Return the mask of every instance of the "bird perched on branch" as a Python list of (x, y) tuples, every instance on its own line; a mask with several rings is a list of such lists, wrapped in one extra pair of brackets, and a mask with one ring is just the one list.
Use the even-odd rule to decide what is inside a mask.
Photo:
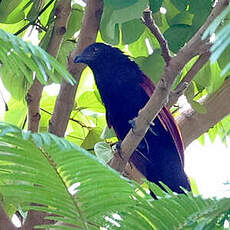
[[(153, 93), (155, 87), (151, 80), (143, 73), (135, 62), (131, 60), (118, 49), (102, 43), (94, 43), (86, 48), (81, 55), (77, 56), (74, 61), (76, 63), (85, 63), (92, 69), (99, 92), (106, 109), (106, 118), (109, 127), (113, 127), (117, 135), (118, 139), (123, 140), (128, 132), (132, 127), (132, 120), (138, 116), (139, 110), (143, 108)], [(130, 160), (141, 173), (150, 181), (155, 183), (161, 187), (160, 181), (167, 185), (173, 191), (179, 193), (183, 193), (182, 187), (187, 190), (191, 190), (189, 181), (184, 171), (184, 148), (180, 132), (173, 117), (167, 108), (163, 107), (161, 111), (150, 126), (145, 136), (131, 157)]]

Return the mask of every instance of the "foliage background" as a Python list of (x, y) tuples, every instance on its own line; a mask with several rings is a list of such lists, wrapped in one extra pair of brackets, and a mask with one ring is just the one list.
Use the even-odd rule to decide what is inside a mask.
[[(116, 141), (115, 134), (106, 128), (105, 111), (89, 68), (76, 72), (71, 61), (71, 56), (81, 51), (83, 28), (90, 30), (83, 18), (87, 8), (94, 7), (97, 1), (88, 0), (86, 7), (77, 1), (31, 0), (1, 0), (0, 5), (0, 43), (1, 81), (10, 94), (9, 102), (3, 92), (1, 97), (6, 100), (4, 113), (1, 120), (8, 123), (1, 123), (0, 162), (0, 190), (2, 197), (1, 205), (4, 209), (2, 216), (6, 215), (11, 218), (14, 213), (18, 211), (25, 220), (25, 213), (29, 210), (27, 219), (23, 226), (26, 230), (42, 223), (44, 228), (52, 227), (56, 229), (97, 229), (101, 226), (111, 229), (155, 229), (224, 229), (229, 222), (230, 204), (228, 198), (216, 199), (205, 199), (198, 195), (176, 195), (171, 192), (165, 194), (154, 185), (149, 185), (157, 194), (160, 199), (155, 201), (136, 183), (122, 177), (116, 172), (104, 164), (112, 157), (110, 147), (104, 141)], [(191, 40), (205, 22), (212, 11), (214, 2), (210, 0), (199, 1), (177, 0), (129, 0), (123, 1), (105, 0), (99, 30), (95, 35), (96, 41), (105, 42), (118, 47), (128, 54), (156, 84), (159, 80), (166, 67), (162, 52), (162, 45), (140, 19), (148, 4), (152, 12), (155, 23), (167, 41), (171, 56), (179, 53), (180, 49)], [(208, 116), (209, 112), (205, 104), (205, 98), (211, 98), (222, 90), (229, 81), (229, 25), (228, 20), (230, 7), (223, 7), (222, 12), (203, 34), (204, 39), (216, 32), (216, 40), (211, 49), (212, 55), (209, 62), (209, 50), (207, 60), (191, 78), (184, 95), (193, 113)], [(73, 109), (69, 115), (70, 119), (64, 133), (60, 135), (56, 129), (58, 124), (51, 127), (55, 122), (57, 99), (43, 91), (43, 85), (51, 85), (55, 83), (62, 86), (68, 84), (70, 88), (78, 85), (76, 95), (72, 97)], [(210, 127), (204, 127), (212, 143), (218, 136), (225, 144), (230, 132), (230, 117), (223, 112), (223, 117)], [(172, 89), (176, 89), (199, 59), (198, 55), (194, 55), (179, 73)], [(48, 219), (54, 222), (40, 223), (35, 220), (27, 224), (31, 210), (50, 212)], [(65, 136), (65, 140), (47, 133), (32, 133), (24, 130), (38, 131), (31, 128), (33, 122), (39, 124), (39, 132), (49, 131), (60, 136)], [(179, 106), (172, 106), (171, 110), (178, 119), (183, 115)], [(23, 41), (31, 35), (38, 41), (38, 47)], [(0, 224), (9, 225), (9, 229), (14, 229), (9, 220), (2, 218)], [(222, 114), (221, 102), (216, 108), (216, 114)], [(204, 145), (205, 139), (203, 134), (198, 140)], [(57, 225), (56, 221), (71, 225)], [(36, 103), (38, 111), (30, 103)], [(75, 186), (74, 192), (70, 192), (71, 186)], [(89, 152), (96, 154), (100, 161)], [(35, 206), (35, 202), (45, 206)], [(41, 212), (35, 212), (38, 217)], [(192, 128), (187, 126), (188, 131)]]

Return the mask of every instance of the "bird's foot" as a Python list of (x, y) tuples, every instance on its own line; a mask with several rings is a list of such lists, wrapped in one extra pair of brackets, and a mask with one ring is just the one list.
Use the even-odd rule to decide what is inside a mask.
[(136, 125), (135, 120), (136, 119), (131, 119), (133, 120), (129, 120), (128, 123), (130, 124), (133, 134), (135, 134)]
[(117, 152), (120, 158), (123, 159), (121, 149), (121, 145), (122, 141), (119, 141), (111, 145), (112, 150), (115, 154)]

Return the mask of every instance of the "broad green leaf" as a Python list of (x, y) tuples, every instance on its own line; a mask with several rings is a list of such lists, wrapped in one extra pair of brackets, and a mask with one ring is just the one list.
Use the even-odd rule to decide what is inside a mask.
[(72, 7), (72, 11), (67, 28), (67, 30), (64, 36), (66, 40), (67, 39), (70, 39), (74, 34), (75, 33), (81, 28), (83, 14), (84, 12), (84, 8), (77, 4), (74, 4)]
[(104, 5), (107, 6), (111, 7), (115, 9), (119, 9), (128, 7), (134, 4), (139, 1), (142, 1), (140, 0), (125, 0), (127, 1), (119, 0), (104, 0)]
[(94, 149), (96, 155), (99, 160), (105, 164), (107, 164), (113, 157), (113, 152), (111, 147), (108, 143), (104, 142), (99, 142), (95, 144)]
[(103, 105), (98, 99), (96, 96), (94, 91), (87, 91), (80, 95), (80, 96), (77, 101), (78, 107), (82, 108), (83, 109), (87, 109), (96, 112), (105, 113), (105, 109)]
[[(27, 81), (24, 76), (20, 73), (20, 66), (16, 64), (13, 66), (19, 70), (16, 74), (15, 71), (14, 72), (13, 68), (10, 68), (4, 64), (3, 64), (1, 68), (1, 78), (3, 83), (5, 87), (10, 93), (12, 97), (18, 100), (22, 100), (26, 98), (25, 97), (31, 85), (31, 82)], [(32, 72), (31, 74), (31, 81), (32, 79)]]
[[(170, 27), (164, 32), (164, 35), (167, 41), (168, 41), (169, 49), (175, 53), (177, 53), (181, 47), (185, 46), (184, 45), (188, 40), (191, 28), (191, 26), (187, 25), (174, 25)], [(180, 36), (177, 35), (180, 34)]]
[(163, 0), (149, 0), (150, 8), (152, 12), (153, 13), (157, 13), (155, 12), (159, 11), (160, 7), (162, 6)]
[(178, 10), (182, 11), (186, 10), (187, 7), (189, 3), (189, 0), (171, 0), (172, 2)]
[(154, 50), (153, 54), (152, 54), (146, 58), (147, 57), (139, 57), (135, 59), (136, 63), (140, 66), (141, 70), (148, 76), (151, 78), (154, 83), (157, 83), (160, 78), (164, 68), (165, 63), (163, 58), (161, 55), (161, 50), (159, 49), (155, 49), (157, 50)]
[(101, 134), (100, 138), (104, 140), (106, 139), (110, 139), (111, 138), (116, 137), (116, 134), (113, 128), (111, 127), (110, 129), (108, 126), (104, 126), (106, 127), (104, 128), (102, 133)]
[[(7, 104), (8, 104), (8, 111), (5, 112), (4, 117), (4, 121), (22, 128), (26, 120), (27, 114), (27, 107), (25, 103), (11, 98)], [(15, 90), (17, 89), (16, 87)]]
[(171, 19), (175, 17), (176, 15), (180, 13), (180, 12), (174, 5), (170, 0), (164, 0), (163, 3), (163, 5), (162, 5), (167, 11), (165, 15), (166, 18), (169, 25), (171, 25), (170, 23)]
[(170, 20), (170, 25), (175, 25), (180, 24), (189, 25), (191, 26), (193, 22), (192, 19), (193, 19), (193, 15), (186, 11), (182, 12), (178, 14)]
[(229, 56), (230, 50), (230, 46), (228, 46), (223, 52), (219, 58), (217, 62), (218, 62), (219, 66), (221, 69), (222, 70), (226, 67), (229, 62), (230, 64), (230, 54)]
[(94, 147), (97, 142), (101, 141), (101, 138), (100, 137), (103, 129), (100, 127), (96, 127), (91, 129), (81, 145), (81, 147), (88, 150), (89, 151), (93, 151)]
[(148, 2), (147, 0), (140, 0), (142, 1), (137, 1), (136, 3), (124, 8), (118, 10), (114, 9), (113, 8), (108, 6), (104, 8), (100, 29), (101, 35), (104, 41), (105, 41), (114, 45), (119, 43), (119, 30), (118, 25), (132, 20), (135, 19), (141, 18), (143, 11), (146, 7)]
[(210, 62), (207, 62), (196, 75), (193, 80), (198, 84), (203, 87), (206, 88), (204, 87), (209, 87), (211, 84), (211, 80), (212, 76), (211, 75), (211, 71)]
[(122, 39), (122, 43), (125, 44), (129, 44), (134, 42), (139, 39), (141, 35), (145, 30), (145, 25), (139, 20), (141, 19), (133, 19), (133, 20), (126, 22), (121, 25)]
[(144, 33), (143, 32), (139, 39), (134, 42), (133, 43), (128, 45), (128, 49), (130, 53), (131, 51), (131, 56), (135, 58), (142, 56), (143, 57), (147, 57), (149, 56), (149, 52), (146, 43), (146, 39), (148, 39), (149, 40), (151, 45), (154, 49), (159, 48), (159, 44), (155, 37), (146, 29)]
[[(5, 23), (6, 20), (9, 15), (15, 10), (22, 0), (12, 0), (10, 1), (6, 0), (2, 0), (0, 3), (0, 21), (1, 23)], [(21, 15), (20, 14), (18, 15), (19, 19), (18, 21), (14, 21), (17, 22), (23, 19), (25, 17), (21, 18)]]
[(207, 113), (207, 111), (205, 107), (203, 107), (205, 106), (196, 101), (192, 100), (191, 102), (190, 100), (190, 105), (191, 105), (193, 109), (199, 113), (205, 113), (203, 114)]

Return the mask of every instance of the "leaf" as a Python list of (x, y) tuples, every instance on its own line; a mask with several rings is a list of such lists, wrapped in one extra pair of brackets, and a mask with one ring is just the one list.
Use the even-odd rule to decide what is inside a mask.
[(109, 139), (117, 136), (116, 135), (116, 134), (113, 128), (109, 128), (108, 126), (104, 126), (106, 127), (104, 128), (102, 133), (100, 137), (102, 139)]
[(182, 11), (186, 10), (187, 7), (189, 3), (189, 0), (171, 0), (174, 5), (175, 5), (178, 10)]
[[(5, 23), (8, 16), (15, 10), (22, 0), (21, 1), (15, 0), (7, 1), (9, 0), (2, 0), (0, 4), (0, 21), (1, 23)], [(24, 14), (21, 14), (19, 13), (17, 17), (18, 17), (18, 20), (14, 22), (13, 23), (17, 22), (23, 19), (25, 19), (23, 18), (25, 17), (21, 18), (22, 15), (24, 16)], [(8, 21), (9, 23), (9, 20)]]
[[(57, 72), (62, 78), (66, 79), (69, 83), (73, 84), (74, 81), (72, 77), (55, 59), (39, 47), (35, 46), (28, 42), (26, 42), (19, 38), (13, 35), (2, 30), (0, 30), (0, 59), (5, 69), (3, 74), (6, 79), (8, 73), (11, 81), (16, 77), (21, 79), (17, 81), (24, 81), (30, 84), (33, 82), (33, 73), (35, 73), (38, 80), (43, 84), (48, 84), (48, 78), (50, 78), (55, 82), (59, 82), (61, 81), (55, 73)], [(25, 92), (25, 89), (21, 87), (20, 90)], [(16, 68), (12, 68), (13, 65)]]
[(140, 67), (144, 73), (152, 79), (154, 83), (157, 83), (160, 78), (164, 68), (165, 63), (163, 58), (161, 55), (161, 50), (159, 49), (155, 49), (152, 55), (148, 56), (147, 58), (145, 57), (139, 57), (135, 59), (135, 61)]
[[(13, 68), (8, 68), (4, 63), (1, 68), (1, 78), (4, 85), (7, 90), (8, 90), (12, 97), (18, 100), (22, 100), (24, 99), (27, 92), (31, 85), (31, 83), (29, 82), (22, 76), (18, 73), (15, 74)], [(19, 71), (20, 69), (16, 63), (15, 66)], [(32, 77), (32, 72), (31, 75)]]
[[(177, 53), (181, 47), (183, 47), (186, 41), (187, 43), (189, 36), (191, 28), (191, 26), (187, 25), (174, 25), (168, 28), (164, 33), (164, 35), (166, 39), (168, 42), (169, 47), (172, 52)], [(180, 34), (180, 36), (177, 35)]]
[(94, 149), (96, 155), (99, 160), (105, 164), (107, 164), (113, 157), (113, 152), (111, 147), (108, 143), (104, 142), (99, 142), (95, 144)]
[(102, 103), (98, 99), (95, 93), (95, 91), (87, 91), (80, 95), (80, 96), (77, 101), (78, 107), (91, 110), (92, 111), (96, 112), (105, 113), (105, 109)]
[(131, 53), (132, 57), (136, 58), (141, 56), (146, 57), (150, 56), (149, 55), (149, 52), (146, 43), (146, 39), (148, 39), (153, 47), (155, 48), (159, 48), (159, 44), (155, 37), (149, 34), (148, 30), (146, 29), (144, 33), (143, 32), (139, 39), (132, 43), (128, 45), (128, 49)]
[[(11, 98), (7, 104), (8, 104), (8, 106), (9, 110), (5, 112), (4, 117), (4, 121), (17, 126), (19, 127), (23, 127), (23, 125), (25, 122), (27, 114), (27, 108), (26, 104), (20, 101), (20, 102)], [(17, 89), (16, 87), (15, 90)]]
[(104, 0), (104, 5), (107, 6), (111, 7), (115, 9), (119, 9), (128, 7), (134, 4), (139, 1), (141, 0), (125, 0), (127, 1), (119, 0)]
[(65, 39), (71, 39), (75, 32), (76, 33), (81, 27), (83, 14), (84, 12), (83, 7), (77, 4), (73, 4), (72, 7), (72, 11), (67, 28), (67, 30), (64, 36)]
[(145, 25), (138, 19), (133, 19), (133, 20), (126, 22), (121, 25), (122, 39), (122, 43), (125, 44), (129, 44), (134, 42), (139, 39), (141, 35), (145, 30)]
[(193, 100), (194, 101), (190, 101), (190, 103), (193, 109), (199, 113), (205, 113), (203, 114), (207, 113), (207, 111), (205, 107), (203, 106), (205, 105), (203, 105), (198, 102)]
[(154, 13), (155, 13), (160, 10), (161, 5), (162, 7), (163, 0), (149, 0), (150, 8), (153, 14)]
[(111, 7), (108, 6), (104, 7), (101, 24), (100, 29), (101, 34), (102, 38), (104, 41), (109, 43), (115, 45), (119, 43), (119, 30), (118, 25), (132, 20), (135, 19), (141, 18), (142, 16), (143, 11), (146, 7), (148, 2), (147, 0), (140, 0), (136, 2), (136, 3), (121, 9), (115, 9)]
[(178, 24), (189, 25), (191, 26), (193, 22), (192, 19), (193, 21), (193, 15), (186, 11), (182, 12), (178, 14), (170, 20), (170, 25), (176, 25)]

